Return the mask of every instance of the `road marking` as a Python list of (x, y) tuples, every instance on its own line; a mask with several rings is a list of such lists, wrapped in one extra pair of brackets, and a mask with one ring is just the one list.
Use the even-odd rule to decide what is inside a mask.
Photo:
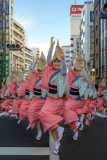
[(49, 147), (0, 147), (0, 155), (42, 155), (40, 156), (45, 155), (43, 156), (48, 155), (50, 154), (49, 151)]

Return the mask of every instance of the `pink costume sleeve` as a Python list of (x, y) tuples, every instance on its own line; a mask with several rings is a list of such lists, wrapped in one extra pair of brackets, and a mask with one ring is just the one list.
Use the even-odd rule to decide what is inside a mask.
[(15, 82), (11, 81), (9, 89), (10, 91), (10, 93), (13, 97), (15, 95), (16, 91), (16, 86)]
[(41, 83), (41, 87), (44, 89), (48, 89), (48, 86), (49, 78), (52, 74), (54, 71), (55, 70), (53, 70), (51, 65), (47, 65), (46, 69), (45, 69)]
[(32, 72), (32, 74), (29, 80), (28, 79), (26, 83), (26, 87), (29, 91), (33, 91), (33, 90), (35, 83), (39, 78), (39, 74), (36, 70), (35, 72)]
[(68, 74), (67, 78), (68, 78), (67, 83), (69, 90), (72, 85), (73, 80), (76, 78), (76, 73), (73, 71), (72, 71), (68, 72)]
[(99, 86), (97, 94), (98, 96), (102, 95), (103, 89), (101, 86)]
[(1, 96), (3, 96), (4, 98), (6, 91), (6, 86), (7, 85), (3, 84), (1, 90)]
[(24, 96), (25, 95), (26, 83), (25, 81), (21, 81), (19, 85), (19, 87), (17, 91), (19, 97), (20, 96)]

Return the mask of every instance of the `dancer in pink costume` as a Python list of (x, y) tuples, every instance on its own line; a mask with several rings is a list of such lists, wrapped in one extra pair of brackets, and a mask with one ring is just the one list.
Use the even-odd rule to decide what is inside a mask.
[(16, 88), (17, 88), (16, 84), (16, 80), (11, 80), (9, 87), (10, 96), (14, 98), (15, 96), (16, 98)]
[(105, 86), (105, 81), (103, 78), (99, 83), (97, 93), (98, 98), (97, 99), (97, 110), (100, 112), (104, 112), (105, 108), (104, 107), (104, 101), (103, 92), (105, 88), (106, 84)]
[(1, 88), (0, 93), (1, 98), (4, 98), (6, 93), (6, 80), (4, 78), (3, 80)]
[(24, 79), (24, 73), (25, 75), (23, 68), (22, 70), (18, 78), (19, 78), (19, 82), (17, 84), (17, 88), (16, 92), (17, 96), (13, 101), (12, 113), (11, 111), (11, 113), (17, 116), (18, 117), (19, 117), (19, 113), (21, 105), (24, 99), (26, 92), (26, 88), (27, 80)]
[[(39, 140), (40, 140), (42, 136), (42, 132), (40, 124), (39, 114), (42, 108), (42, 107), (44, 104), (46, 96), (46, 91), (41, 89), (41, 80), (43, 73), (46, 63), (46, 60), (42, 52), (41, 55), (41, 56), (37, 65), (36, 72), (35, 70), (36, 76), (37, 77), (33, 76), (32, 75), (33, 81), (31, 78), (31, 80), (33, 84), (33, 86), (32, 85), (31, 89), (33, 88), (33, 92), (31, 101), (30, 106), (28, 110), (28, 115), (29, 125), (30, 123), (29, 127), (33, 128), (36, 127), (37, 129), (37, 134), (36, 139)], [(35, 84), (34, 85), (34, 80), (35, 80)]]
[(52, 135), (54, 138), (55, 143), (54, 144), (53, 151), (56, 155), (58, 153), (60, 144), (60, 140), (61, 140), (63, 135), (64, 129), (65, 128), (61, 127), (61, 123), (63, 122), (63, 115), (64, 101), (63, 96), (64, 98), (64, 93), (66, 85), (66, 74), (63, 73), (64, 70), (62, 70), (62, 63), (64, 56), (64, 54), (61, 48), (60, 47), (58, 42), (55, 43), (52, 37), (51, 42), (51, 46), (49, 50), (48, 57), (48, 64), (45, 70), (43, 77), (42, 84), (42, 88), (47, 90), (48, 92), (48, 96), (44, 105), (40, 113), (40, 119), (44, 129), (44, 132), (49, 131)]
[(88, 107), (90, 107), (85, 104), (87, 104), (88, 94), (87, 89), (90, 88), (89, 85), (87, 78), (82, 72), (85, 66), (85, 62), (83, 58), (79, 55), (78, 56), (75, 60), (74, 67), (75, 68), (69, 71), (67, 76), (68, 82), (67, 81), (68, 91), (68, 97), (65, 103), (64, 114), (65, 123), (68, 124), (73, 131), (74, 133), (73, 138), (74, 140), (78, 140), (79, 130), (83, 130), (84, 125), (83, 123), (85, 116), (85, 114), (87, 114), (89, 110)]

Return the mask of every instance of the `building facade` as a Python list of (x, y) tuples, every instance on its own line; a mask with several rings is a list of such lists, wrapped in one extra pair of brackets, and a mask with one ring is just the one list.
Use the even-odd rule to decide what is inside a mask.
[(95, 36), (94, 41), (94, 61), (96, 73), (96, 78), (98, 79), (103, 78), (107, 78), (107, 19), (100, 19), (100, 11), (105, 3), (107, 3), (107, 0), (95, 0), (94, 3), (94, 17), (95, 15), (94, 24), (94, 38)]
[[(14, 19), (13, 20), (13, 16), (14, 12), (13, 13), (14, 5), (14, 0), (0, 0), (0, 84), (4, 76), (6, 79), (11, 73), (13, 64), (15, 64), (17, 72), (19, 73), (22, 69), (28, 68), (31, 64), (33, 60), (32, 51), (27, 47), (26, 46), (26, 38), (25, 31), (23, 27), (19, 22)], [(7, 48), (7, 44), (18, 44), (23, 47), (21, 48), (23, 49), (19, 50), (12, 51)]]
[(67, 45), (63, 46), (62, 47), (64, 51), (64, 57), (67, 68), (69, 67), (69, 66), (72, 62), (71, 63), (72, 59), (71, 50), (71, 46)]
[(10, 57), (9, 56), (9, 51), (7, 49), (6, 44), (11, 43), (12, 39), (12, 22), (13, 12), (14, 0), (0, 0), (0, 82), (2, 81), (3, 77), (7, 78), (9, 74), (9, 67), (10, 69), (9, 61)]
[(23, 27), (20, 23), (15, 20), (13, 20), (12, 37), (12, 43), (14, 44), (18, 44), (23, 47), (22, 48), (22, 49), (18, 51), (13, 52), (15, 51), (13, 51), (11, 55), (11, 63), (15, 63), (16, 64), (16, 68), (17, 72), (19, 72), (23, 69), (26, 70), (26, 76), (27, 74), (29, 69), (33, 61), (33, 53), (31, 49), (27, 47), (26, 46), (26, 38), (25, 31)]
[[(23, 47), (25, 46), (25, 32), (23, 27), (20, 23), (13, 19), (12, 24), (12, 44), (19, 44)], [(16, 64), (16, 69), (18, 73), (22, 68), (25, 68), (25, 50), (26, 49), (22, 48), (22, 50), (16, 51), (11, 52), (10, 55), (10, 64), (11, 66), (13, 62), (14, 63)], [(10, 67), (10, 71), (11, 73), (11, 69)]]
[(84, 5), (71, 5), (70, 12), (70, 32), (71, 46), (71, 52), (72, 54), (76, 54), (80, 53), (80, 27), (81, 17), (81, 13), (83, 6)]
[(94, 48), (94, 13), (93, 15), (94, 7), (94, 3), (91, 1), (86, 1), (84, 4), (84, 6), (82, 10), (81, 17), (80, 31), (81, 47), (81, 52), (84, 56), (86, 61), (87, 66), (87, 70), (88, 68), (89, 70), (93, 68), (93, 64)]

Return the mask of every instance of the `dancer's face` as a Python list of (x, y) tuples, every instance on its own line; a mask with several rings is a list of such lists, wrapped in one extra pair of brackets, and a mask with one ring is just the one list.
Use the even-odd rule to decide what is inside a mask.
[(75, 70), (79, 72), (80, 72), (84, 69), (85, 65), (85, 62), (83, 61), (76, 61), (75, 66)]
[(56, 60), (53, 61), (53, 68), (56, 70), (60, 69), (62, 65), (61, 60), (56, 59)]
[(84, 62), (85, 61), (80, 61), (80, 70), (83, 70), (85, 65)]
[(43, 70), (38, 69), (40, 79), (41, 78), (42, 78), (44, 72), (43, 71)]

